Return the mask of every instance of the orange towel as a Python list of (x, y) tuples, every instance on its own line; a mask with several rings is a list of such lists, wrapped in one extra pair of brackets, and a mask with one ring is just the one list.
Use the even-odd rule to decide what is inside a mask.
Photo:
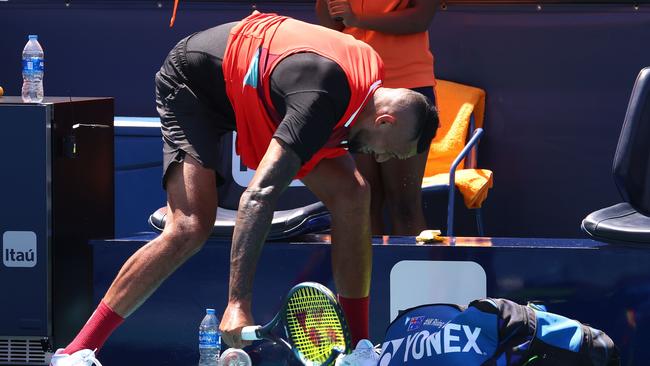
[[(463, 148), (466, 143), (470, 122), (470, 116), (474, 114), (475, 128), (483, 127), (485, 103), (485, 92), (481, 89), (443, 80), (437, 80), (436, 92), (440, 121), (440, 125), (429, 152), (423, 182), (423, 186), (439, 183), (448, 184), (450, 166)], [(492, 172), (488, 170), (464, 169), (464, 161), (458, 167), (456, 174), (456, 185), (460, 191), (468, 208), (480, 208), (487, 195), (487, 190), (493, 186)]]
[[(456, 169), (455, 183), (464, 199), (465, 206), (471, 209), (480, 208), (487, 197), (489, 188), (493, 188), (493, 172), (485, 169)], [(449, 173), (443, 173), (428, 177), (423, 178), (423, 186), (434, 185), (441, 185), (449, 183)]]

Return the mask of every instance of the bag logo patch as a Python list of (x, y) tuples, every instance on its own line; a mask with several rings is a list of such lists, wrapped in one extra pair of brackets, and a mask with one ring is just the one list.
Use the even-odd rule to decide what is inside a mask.
[(406, 317), (405, 321), (405, 325), (407, 325), (407, 331), (413, 331), (421, 328), (424, 322), (425, 318), (425, 316), (418, 316), (416, 317)]

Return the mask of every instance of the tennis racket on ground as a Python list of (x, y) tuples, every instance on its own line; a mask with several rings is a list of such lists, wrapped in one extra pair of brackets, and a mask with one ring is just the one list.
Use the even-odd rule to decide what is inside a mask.
[(247, 326), (243, 328), (241, 334), (242, 340), (252, 340), (268, 339), (284, 345), (290, 349), (297, 358), (307, 366), (332, 365), (340, 353), (348, 353), (351, 348), (351, 337), (342, 311), (335, 297), (327, 287), (313, 282), (304, 282), (293, 287), (289, 292), (280, 311), (269, 323), (263, 326)]

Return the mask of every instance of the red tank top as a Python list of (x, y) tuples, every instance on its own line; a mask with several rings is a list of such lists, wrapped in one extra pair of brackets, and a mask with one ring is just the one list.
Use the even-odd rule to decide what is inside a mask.
[(265, 153), (281, 118), (273, 107), (270, 96), (270, 76), (275, 66), (283, 59), (292, 54), (302, 52), (312, 52), (333, 60), (344, 70), (349, 83), (351, 95), (349, 104), (343, 116), (335, 126), (329, 140), (309, 161), (304, 163), (296, 177), (301, 178), (308, 174), (322, 159), (339, 157), (347, 152), (340, 145), (347, 137), (349, 129), (355, 122), (360, 112), (369, 100), (376, 89), (380, 86), (383, 75), (383, 64), (380, 58), (372, 48), (348, 35), (322, 27), (273, 14), (265, 14), (255, 11), (231, 30), (223, 62), (223, 70), (226, 83), (226, 91), (235, 113), (237, 129), (237, 150), (244, 164), (251, 169), (256, 169)]

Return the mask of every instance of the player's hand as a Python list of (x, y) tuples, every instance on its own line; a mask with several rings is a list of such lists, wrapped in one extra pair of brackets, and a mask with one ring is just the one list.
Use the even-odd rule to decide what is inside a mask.
[(254, 325), (254, 321), (250, 309), (250, 305), (244, 305), (237, 303), (229, 303), (224, 313), (219, 327), (222, 334), (222, 340), (231, 347), (238, 348), (242, 348), (253, 343), (250, 341), (243, 341), (241, 338), (241, 331), (244, 326)]
[(348, 0), (328, 0), (328, 9), (331, 17), (339, 21), (342, 21), (345, 26), (351, 27), (355, 27), (358, 21), (357, 16), (353, 12), (349, 3)]

